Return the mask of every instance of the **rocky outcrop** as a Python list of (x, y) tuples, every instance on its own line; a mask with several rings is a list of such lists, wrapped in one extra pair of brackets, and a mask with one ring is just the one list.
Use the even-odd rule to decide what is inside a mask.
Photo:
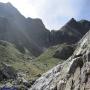
[(90, 30), (81, 40), (78, 44), (77, 48), (71, 57), (66, 60), (63, 64), (60, 64), (55, 67), (46, 73), (44, 74), (38, 79), (36, 81), (29, 90), (90, 90), (90, 84), (89, 86), (90, 82), (90, 40), (89, 42), (90, 38), (89, 36), (90, 34)]
[(1, 65), (0, 70), (0, 80), (3, 80), (1, 81), (11, 79), (16, 79), (17, 75), (17, 71), (10, 65), (2, 63), (3, 64), (0, 64)]

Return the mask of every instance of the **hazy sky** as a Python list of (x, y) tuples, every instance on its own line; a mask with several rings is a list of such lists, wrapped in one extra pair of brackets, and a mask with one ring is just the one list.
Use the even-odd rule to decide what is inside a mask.
[(58, 29), (63, 25), (71, 18), (73, 17), (77, 19), (77, 20), (80, 19), (89, 19), (90, 21), (90, 0), (0, 0), (0, 2), (11, 2), (25, 17), (40, 18), (42, 19), (45, 25), (48, 29)]

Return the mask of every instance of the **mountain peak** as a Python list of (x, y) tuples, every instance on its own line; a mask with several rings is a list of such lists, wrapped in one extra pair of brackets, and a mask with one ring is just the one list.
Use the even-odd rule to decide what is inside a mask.
[[(7, 2), (7, 3), (2, 3), (2, 2), (0, 2), (0, 17), (5, 17), (5, 18), (8, 18), (13, 20), (13, 19), (18, 17), (19, 20), (21, 16), (21, 13), (17, 10), (18, 9), (13, 6), (10, 2)], [(22, 15), (23, 16), (23, 15)], [(22, 18), (23, 18), (23, 17)]]
[(39, 26), (43, 28), (45, 28), (45, 25), (44, 25), (42, 20), (38, 18), (33, 19), (29, 17), (28, 19), (27, 17), (27, 22), (28, 22), (35, 25)]
[(7, 5), (13, 7), (13, 6), (10, 2), (6, 2), (8, 3), (4, 3)]
[(67, 23), (67, 25), (71, 25), (69, 26), (76, 24), (78, 22), (73, 18), (71, 18)]
[(29, 17), (26, 19), (30, 21), (35, 21), (35, 22), (43, 24), (42, 20), (38, 18), (33, 19)]
[(0, 6), (3, 6), (8, 5), (13, 7), (13, 5), (9, 2), (6, 3), (0, 2)]
[(73, 18), (71, 18), (70, 21), (77, 21)]

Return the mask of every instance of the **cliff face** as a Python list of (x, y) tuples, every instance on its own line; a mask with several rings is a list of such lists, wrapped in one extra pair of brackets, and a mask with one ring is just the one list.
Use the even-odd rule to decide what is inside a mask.
[(89, 28), (90, 30), (90, 25), (89, 21), (84, 20), (78, 21), (77, 21), (73, 18), (69, 20), (60, 30), (56, 31), (51, 31), (51, 43), (54, 45), (60, 43), (65, 43), (63, 42), (68, 43), (69, 43), (69, 44), (78, 42), (83, 36), (87, 31), (88, 33)]
[(34, 84), (29, 90), (90, 90), (90, 84), (89, 86), (90, 82), (90, 39), (89, 34), (90, 36), (90, 30), (80, 41), (78, 44), (77, 48), (71, 57), (66, 60), (63, 64), (60, 64), (55, 67), (46, 73), (44, 74), (38, 79), (36, 81)]

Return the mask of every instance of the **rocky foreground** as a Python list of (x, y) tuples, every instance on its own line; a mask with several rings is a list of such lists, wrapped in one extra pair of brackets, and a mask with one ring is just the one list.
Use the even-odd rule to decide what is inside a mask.
[(36, 81), (34, 84), (29, 90), (90, 90), (90, 43), (89, 38), (90, 30), (81, 40), (78, 44), (77, 48), (71, 57), (68, 59), (62, 64), (60, 64), (55, 67), (46, 73), (44, 74), (38, 79)]

